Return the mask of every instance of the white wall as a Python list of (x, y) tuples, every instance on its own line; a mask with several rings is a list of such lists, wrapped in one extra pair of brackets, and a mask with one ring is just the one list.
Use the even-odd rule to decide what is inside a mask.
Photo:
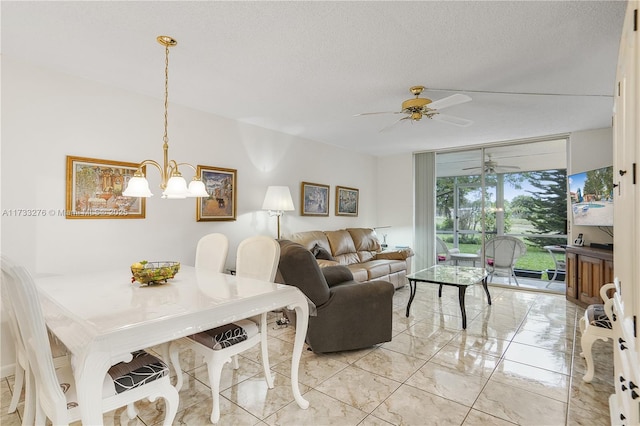
[[(173, 104), (169, 108), (169, 157), (181, 162), (237, 169), (237, 220), (228, 222), (195, 222), (195, 200), (164, 200), (160, 198), (158, 171), (150, 167), (147, 173), (155, 196), (147, 200), (146, 219), (97, 219), (69, 220), (62, 216), (27, 217), (11, 215), (15, 209), (63, 210), (65, 206), (66, 155), (133, 162), (149, 158), (162, 162), (163, 100), (115, 89), (98, 83), (36, 67), (5, 56), (2, 60), (2, 74), (1, 241), (1, 252), (27, 267), (35, 275), (120, 268), (127, 273), (130, 264), (139, 260), (174, 260), (193, 265), (196, 241), (205, 234), (219, 231), (229, 236), (231, 245), (228, 266), (235, 264), (235, 249), (243, 238), (257, 234), (276, 235), (276, 219), (260, 209), (268, 185), (289, 185), (297, 211), (285, 214), (282, 220), (283, 234), (305, 230), (378, 225), (376, 210), (377, 158), (237, 122)], [(329, 217), (300, 217), (300, 185), (302, 181), (331, 185)], [(335, 217), (334, 210), (336, 184), (360, 189), (359, 217)], [(5, 367), (13, 362), (12, 345), (6, 345), (6, 329), (3, 323), (1, 365)], [(182, 174), (190, 178), (190, 169), (184, 169)]]
[(413, 217), (414, 211), (413, 188), (413, 155), (412, 153), (379, 158), (377, 172), (378, 181), (376, 194), (377, 198), (377, 226), (390, 226), (376, 231), (382, 240), (382, 234), (387, 234), (387, 242), (390, 247), (401, 246), (413, 246)]
[[(571, 133), (568, 145), (568, 160), (567, 171), (568, 175), (584, 172), (590, 170), (611, 166), (613, 163), (613, 133), (612, 128), (605, 128), (603, 129), (575, 132)], [(569, 228), (569, 243), (573, 242), (580, 232), (583, 234), (585, 245), (592, 243), (613, 243), (613, 238), (597, 227), (589, 226), (576, 226), (571, 223), (572, 217), (570, 204), (569, 200), (568, 212)]]

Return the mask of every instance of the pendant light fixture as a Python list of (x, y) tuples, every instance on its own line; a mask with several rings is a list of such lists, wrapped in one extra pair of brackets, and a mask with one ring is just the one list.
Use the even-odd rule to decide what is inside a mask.
[[(163, 149), (163, 164), (161, 165), (156, 161), (147, 159), (138, 164), (138, 168), (133, 177), (128, 182), (127, 187), (123, 193), (124, 196), (137, 197), (150, 197), (153, 195), (149, 188), (149, 184), (142, 170), (145, 165), (153, 165), (160, 171), (161, 179), (160, 187), (163, 189), (162, 198), (179, 199), (183, 199), (189, 197), (207, 197), (209, 196), (203, 183), (196, 174), (197, 172), (196, 168), (190, 164), (186, 163), (179, 163), (174, 160), (169, 160), (168, 148), (168, 136), (167, 132), (168, 124), (168, 78), (169, 56), (169, 48), (177, 45), (177, 41), (171, 37), (167, 36), (158, 36), (157, 40), (161, 45), (165, 46), (165, 81), (164, 104), (164, 126)], [(194, 176), (188, 187), (179, 170), (179, 166), (184, 166), (192, 168), (194, 172)]]

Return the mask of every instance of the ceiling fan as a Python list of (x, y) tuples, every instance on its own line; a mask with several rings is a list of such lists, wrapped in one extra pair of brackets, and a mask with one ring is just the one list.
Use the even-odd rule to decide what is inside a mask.
[(516, 166), (502, 165), (498, 164), (496, 161), (492, 160), (491, 154), (488, 154), (488, 160), (484, 162), (484, 167), (472, 167), (464, 168), (461, 170), (474, 170), (478, 172), (478, 173), (484, 168), (484, 172), (489, 174), (500, 173), (506, 173), (513, 170), (520, 170), (520, 167)]
[(471, 97), (461, 94), (456, 94), (434, 101), (427, 98), (421, 98), (420, 94), (425, 90), (425, 86), (412, 86), (409, 91), (416, 97), (403, 101), (401, 111), (393, 112), (372, 112), (356, 114), (355, 116), (359, 116), (381, 114), (406, 114), (406, 116), (401, 118), (395, 122), (380, 130), (383, 131), (391, 127), (399, 122), (408, 120), (412, 122), (418, 121), (425, 117), (462, 127), (466, 127), (474, 123), (470, 120), (443, 114), (438, 111), (445, 108), (471, 101)]

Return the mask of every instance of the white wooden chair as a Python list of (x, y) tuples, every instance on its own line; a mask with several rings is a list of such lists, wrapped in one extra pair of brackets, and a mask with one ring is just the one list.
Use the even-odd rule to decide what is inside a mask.
[[(77, 404), (75, 385), (72, 368), (68, 365), (55, 369), (46, 326), (36, 286), (30, 274), (24, 269), (3, 256), (1, 261), (2, 265), (2, 291), (7, 295), (3, 299), (4, 307), (10, 311), (9, 319), (15, 318), (14, 326), (18, 332), (18, 341), (23, 347), (27, 356), (29, 370), (25, 408), (35, 405), (35, 424), (45, 424), (45, 416), (55, 425), (64, 425), (80, 420), (82, 407)], [(160, 397), (164, 398), (166, 409), (164, 425), (171, 425), (175, 417), (178, 406), (178, 393), (169, 381), (168, 368), (163, 362), (143, 351), (132, 354), (132, 361), (128, 363), (121, 362), (113, 366), (106, 375), (102, 388), (93, 390), (102, 395), (102, 412), (107, 412), (126, 405), (129, 418), (135, 418), (136, 414), (133, 402), (147, 398), (152, 401)], [(24, 424), (31, 424), (32, 420), (24, 418)]]
[(607, 291), (617, 288), (615, 283), (608, 283), (600, 288), (600, 295), (605, 304), (597, 304), (589, 305), (580, 321), (579, 325), (581, 332), (581, 344), (582, 352), (579, 354), (586, 359), (587, 370), (582, 379), (586, 382), (591, 382), (594, 375), (594, 365), (592, 353), (592, 346), (595, 341), (599, 339), (606, 342), (614, 337), (614, 333), (612, 325), (613, 311), (613, 298), (608, 298)]
[[(213, 407), (210, 419), (213, 424), (217, 423), (220, 418), (219, 398), (221, 373), (225, 363), (233, 361), (234, 370), (238, 368), (237, 354), (245, 351), (260, 343), (264, 374), (268, 387), (273, 389), (273, 379), (270, 373), (267, 340), (267, 314), (263, 313), (259, 316), (248, 319), (239, 320), (227, 325), (188, 336), (189, 346), (196, 354), (204, 357), (208, 370), (209, 380), (212, 392)], [(258, 236), (244, 239), (237, 248), (236, 271), (237, 276), (257, 279), (273, 282), (276, 274), (280, 252), (280, 246), (277, 241), (272, 238), (264, 236)], [(182, 376), (178, 352), (179, 348), (177, 344), (171, 343), (171, 360), (180, 379), (175, 387), (180, 390), (182, 383)]]
[(216, 233), (212, 233), (202, 237), (198, 242), (196, 249), (195, 267), (208, 269), (218, 272), (223, 272), (227, 257), (229, 244), (228, 239), (224, 234)]

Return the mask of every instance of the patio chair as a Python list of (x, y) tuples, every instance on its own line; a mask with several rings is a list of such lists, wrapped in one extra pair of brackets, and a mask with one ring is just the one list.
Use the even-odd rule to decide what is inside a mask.
[(460, 250), (456, 248), (449, 249), (445, 242), (440, 238), (436, 236), (436, 248), (437, 264), (452, 264), (453, 262), (451, 258), (451, 254), (455, 254), (460, 252)]
[(489, 273), (489, 281), (491, 282), (496, 272), (500, 271), (504, 271), (508, 274), (509, 280), (510, 285), (512, 276), (519, 287), (517, 278), (514, 272), (514, 267), (517, 259), (526, 253), (526, 247), (524, 243), (517, 238), (509, 236), (497, 236), (485, 243), (486, 266)]

